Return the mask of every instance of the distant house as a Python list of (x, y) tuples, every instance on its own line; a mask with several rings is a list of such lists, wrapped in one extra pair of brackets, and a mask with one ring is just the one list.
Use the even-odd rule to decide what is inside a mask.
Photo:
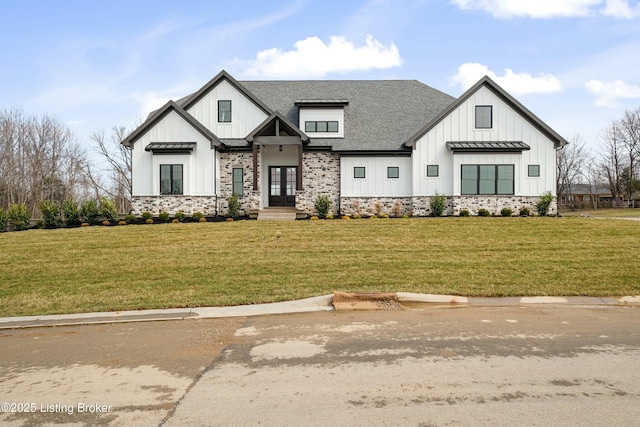
[(273, 207), (287, 207), (301, 214), (313, 214), (315, 199), (322, 194), (331, 197), (333, 214), (373, 213), (375, 205), (390, 213), (394, 205), (400, 205), (403, 211), (417, 215), (429, 215), (431, 196), (442, 193), (447, 199), (447, 214), (455, 215), (465, 209), (474, 215), (481, 207), (497, 213), (506, 206), (516, 211), (523, 205), (532, 209), (542, 193), (549, 191), (555, 196), (556, 151), (568, 142), (489, 78), (484, 77), (457, 99), (415, 80), (386, 81), (238, 81), (223, 70), (198, 91), (151, 113), (145, 122), (121, 143), (132, 149), (133, 179), (133, 212), (202, 212), (208, 215), (225, 214), (229, 196), (238, 195), (243, 212), (254, 213)]
[(612, 195), (610, 189), (603, 185), (577, 184), (572, 184), (563, 191), (559, 196), (559, 202), (558, 204), (560, 209), (594, 209), (608, 207), (613, 207), (621, 202), (621, 198), (615, 201)]

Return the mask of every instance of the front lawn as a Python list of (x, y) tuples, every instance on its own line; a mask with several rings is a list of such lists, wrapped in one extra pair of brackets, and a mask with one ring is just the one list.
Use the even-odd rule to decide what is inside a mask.
[(449, 218), (340, 220), (282, 222), (262, 221), (144, 225), (25, 231), (0, 234), (0, 317), (7, 316), (178, 307), (217, 306), (280, 301), (327, 294), (335, 290), (360, 292), (396, 291), (477, 296), (565, 295), (615, 296), (640, 295), (640, 264), (637, 257), (640, 244), (640, 222), (574, 218)]

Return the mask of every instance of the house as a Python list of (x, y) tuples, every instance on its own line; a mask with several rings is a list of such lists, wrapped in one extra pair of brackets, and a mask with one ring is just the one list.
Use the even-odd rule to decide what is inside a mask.
[(604, 185), (576, 184), (572, 184), (565, 188), (559, 196), (559, 208), (572, 210), (579, 209), (594, 209), (608, 207), (613, 207), (622, 204), (622, 195), (615, 200), (609, 188)]
[(474, 215), (481, 207), (497, 213), (506, 206), (517, 212), (524, 205), (532, 209), (542, 193), (549, 191), (555, 196), (556, 151), (568, 142), (488, 77), (483, 78), (457, 99), (417, 81), (238, 81), (223, 70), (198, 91), (179, 100), (169, 102), (156, 111), (121, 143), (132, 149), (132, 212), (138, 214), (145, 212), (202, 212), (206, 215), (226, 214), (228, 198), (237, 194), (244, 213), (256, 213), (271, 207), (287, 207), (301, 214), (313, 214), (316, 197), (323, 195), (331, 197), (333, 214), (373, 213), (377, 206), (390, 214), (394, 205), (400, 204), (404, 212), (422, 216), (430, 214), (430, 198), (438, 193), (447, 197), (447, 214), (455, 215), (465, 209)]

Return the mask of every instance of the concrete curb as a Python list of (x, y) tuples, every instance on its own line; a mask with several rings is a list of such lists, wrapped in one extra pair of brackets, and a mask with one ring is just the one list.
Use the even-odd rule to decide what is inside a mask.
[[(183, 308), (71, 314), (15, 317), (0, 318), (0, 329), (15, 329), (39, 327), (132, 322), (237, 317), (244, 317), (275, 314), (281, 314), (323, 311), (333, 311), (333, 294), (304, 299), (275, 303), (222, 307)], [(596, 306), (631, 306), (640, 305), (640, 296), (626, 296), (618, 298), (580, 297), (526, 297), (482, 298), (397, 292), (396, 296), (400, 303), (415, 304), (435, 304), (483, 306), (513, 306), (543, 304), (551, 305)]]

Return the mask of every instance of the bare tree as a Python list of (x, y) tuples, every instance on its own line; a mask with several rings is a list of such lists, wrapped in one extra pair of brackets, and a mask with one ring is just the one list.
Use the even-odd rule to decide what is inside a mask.
[(626, 161), (628, 170), (625, 171), (624, 182), (624, 188), (629, 201), (634, 190), (634, 183), (637, 179), (638, 175), (637, 165), (640, 160), (640, 107), (633, 111), (626, 110), (623, 116), (619, 121), (619, 128), (622, 133), (622, 137), (627, 159)]
[(106, 161), (106, 167), (101, 171), (107, 174), (111, 182), (107, 185), (94, 173), (90, 173), (95, 186), (100, 188), (114, 199), (119, 212), (124, 213), (129, 212), (131, 204), (132, 186), (132, 167), (131, 150), (120, 143), (122, 142), (130, 132), (125, 126), (114, 126), (108, 139), (106, 136), (104, 130), (97, 131), (92, 134), (90, 138), (95, 142), (99, 153)]
[(618, 121), (614, 121), (604, 132), (601, 138), (601, 159), (600, 168), (612, 195), (614, 203), (617, 201), (622, 193), (622, 177), (625, 165), (625, 150), (623, 134)]
[(585, 143), (579, 135), (576, 135), (569, 144), (565, 145), (562, 149), (558, 151), (557, 158), (557, 194), (560, 195), (564, 194), (568, 195), (568, 202), (571, 209), (575, 211), (575, 207), (572, 195), (572, 185), (580, 182), (585, 175), (583, 168), (587, 162), (589, 157), (585, 147)]

